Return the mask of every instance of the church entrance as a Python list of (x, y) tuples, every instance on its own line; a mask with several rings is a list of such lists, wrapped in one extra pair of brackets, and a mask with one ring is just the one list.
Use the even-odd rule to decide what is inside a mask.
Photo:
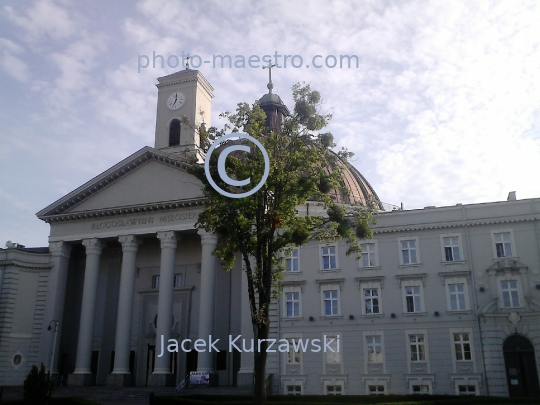
[(503, 344), (503, 349), (506, 371), (509, 394), (512, 397), (536, 397), (540, 396), (540, 391), (537, 368), (536, 364), (533, 344), (526, 337), (516, 334), (508, 337)]

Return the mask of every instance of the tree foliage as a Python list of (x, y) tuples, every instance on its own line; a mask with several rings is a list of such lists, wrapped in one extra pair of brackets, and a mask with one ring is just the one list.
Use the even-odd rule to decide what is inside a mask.
[[(342, 173), (351, 154), (344, 149), (336, 154), (329, 149), (335, 147), (333, 134), (322, 131), (332, 118), (330, 114), (321, 113), (321, 95), (304, 84), (296, 84), (292, 89), (295, 106), (292, 114), (285, 118), (281, 129), (274, 132), (265, 125), (266, 115), (258, 104), (239, 103), (235, 113), (225, 112), (219, 116), (227, 121), (223, 129), (201, 127), (199, 132), (203, 149), (207, 151), (210, 143), (231, 132), (247, 133), (261, 142), (270, 157), (270, 172), (264, 186), (251, 196), (236, 199), (223, 196), (210, 185), (201, 166), (193, 165), (190, 171), (204, 183), (204, 194), (208, 202), (198, 219), (197, 227), (219, 234), (219, 242), (214, 254), (220, 259), (225, 269), (230, 270), (239, 254), (247, 275), (251, 316), (255, 339), (267, 339), (269, 330), (269, 305), (276, 296), (284, 265), (279, 253), (289, 248), (302, 245), (313, 239), (335, 240), (345, 238), (348, 244), (347, 254), (361, 254), (357, 238), (372, 238), (370, 227), (374, 210), (372, 205), (341, 204), (339, 196), (350, 192), (342, 187)], [(259, 183), (264, 171), (263, 155), (255, 146), (243, 140), (230, 140), (222, 143), (211, 155), (210, 170), (213, 179), (219, 187), (232, 193), (246, 192)], [(229, 176), (238, 180), (250, 178), (250, 184), (245, 187), (233, 187), (225, 183), (218, 174), (217, 163), (220, 152), (230, 145), (239, 143), (251, 146), (251, 153), (231, 153), (226, 162), (226, 171)], [(266, 358), (264, 341), (259, 352), (255, 352), (255, 395), (258, 403), (265, 404), (264, 381)], [(312, 215), (299, 215), (298, 209), (309, 201), (312, 208)]]
[(46, 371), (45, 367), (42, 362), (40, 369), (35, 365), (33, 365), (24, 382), (23, 388), (24, 404), (33, 405), (47, 405), (50, 400), (52, 392), (52, 383), (50, 378), (50, 374)]

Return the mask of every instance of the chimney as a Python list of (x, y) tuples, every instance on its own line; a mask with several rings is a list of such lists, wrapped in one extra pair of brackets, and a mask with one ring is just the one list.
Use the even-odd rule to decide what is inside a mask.
[(515, 201), (517, 200), (516, 195), (516, 191), (512, 191), (508, 193), (507, 201)]

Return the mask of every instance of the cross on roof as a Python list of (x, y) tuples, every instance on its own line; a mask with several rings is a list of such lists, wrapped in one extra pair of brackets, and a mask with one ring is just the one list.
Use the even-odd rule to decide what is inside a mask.
[(273, 85), (271, 78), (271, 69), (276, 66), (276, 64), (272, 64), (269, 62), (268, 66), (264, 66), (261, 68), (266, 69), (270, 70), (269, 71), (269, 82), (267, 86), (268, 90), (269, 88), (269, 93), (272, 93)]

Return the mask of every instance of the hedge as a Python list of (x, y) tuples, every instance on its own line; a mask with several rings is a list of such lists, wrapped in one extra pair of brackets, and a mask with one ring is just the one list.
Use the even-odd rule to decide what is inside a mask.
[[(284, 396), (268, 396), (268, 405), (287, 405), (312, 404), (323, 405), (346, 404), (377, 404), (382, 405), (386, 404), (399, 405), (451, 405), (455, 404), (464, 405), (515, 405), (540, 404), (538, 398), (479, 397), (474, 397), (439, 395), (418, 395), (354, 396), (350, 395), (338, 396), (310, 395), (292, 397), (283, 395)], [(210, 404), (233, 405), (250, 405), (254, 402), (251, 396), (224, 395), (194, 395), (192, 396), (182, 396), (166, 397), (156, 396), (151, 399), (150, 405), (205, 405)]]

